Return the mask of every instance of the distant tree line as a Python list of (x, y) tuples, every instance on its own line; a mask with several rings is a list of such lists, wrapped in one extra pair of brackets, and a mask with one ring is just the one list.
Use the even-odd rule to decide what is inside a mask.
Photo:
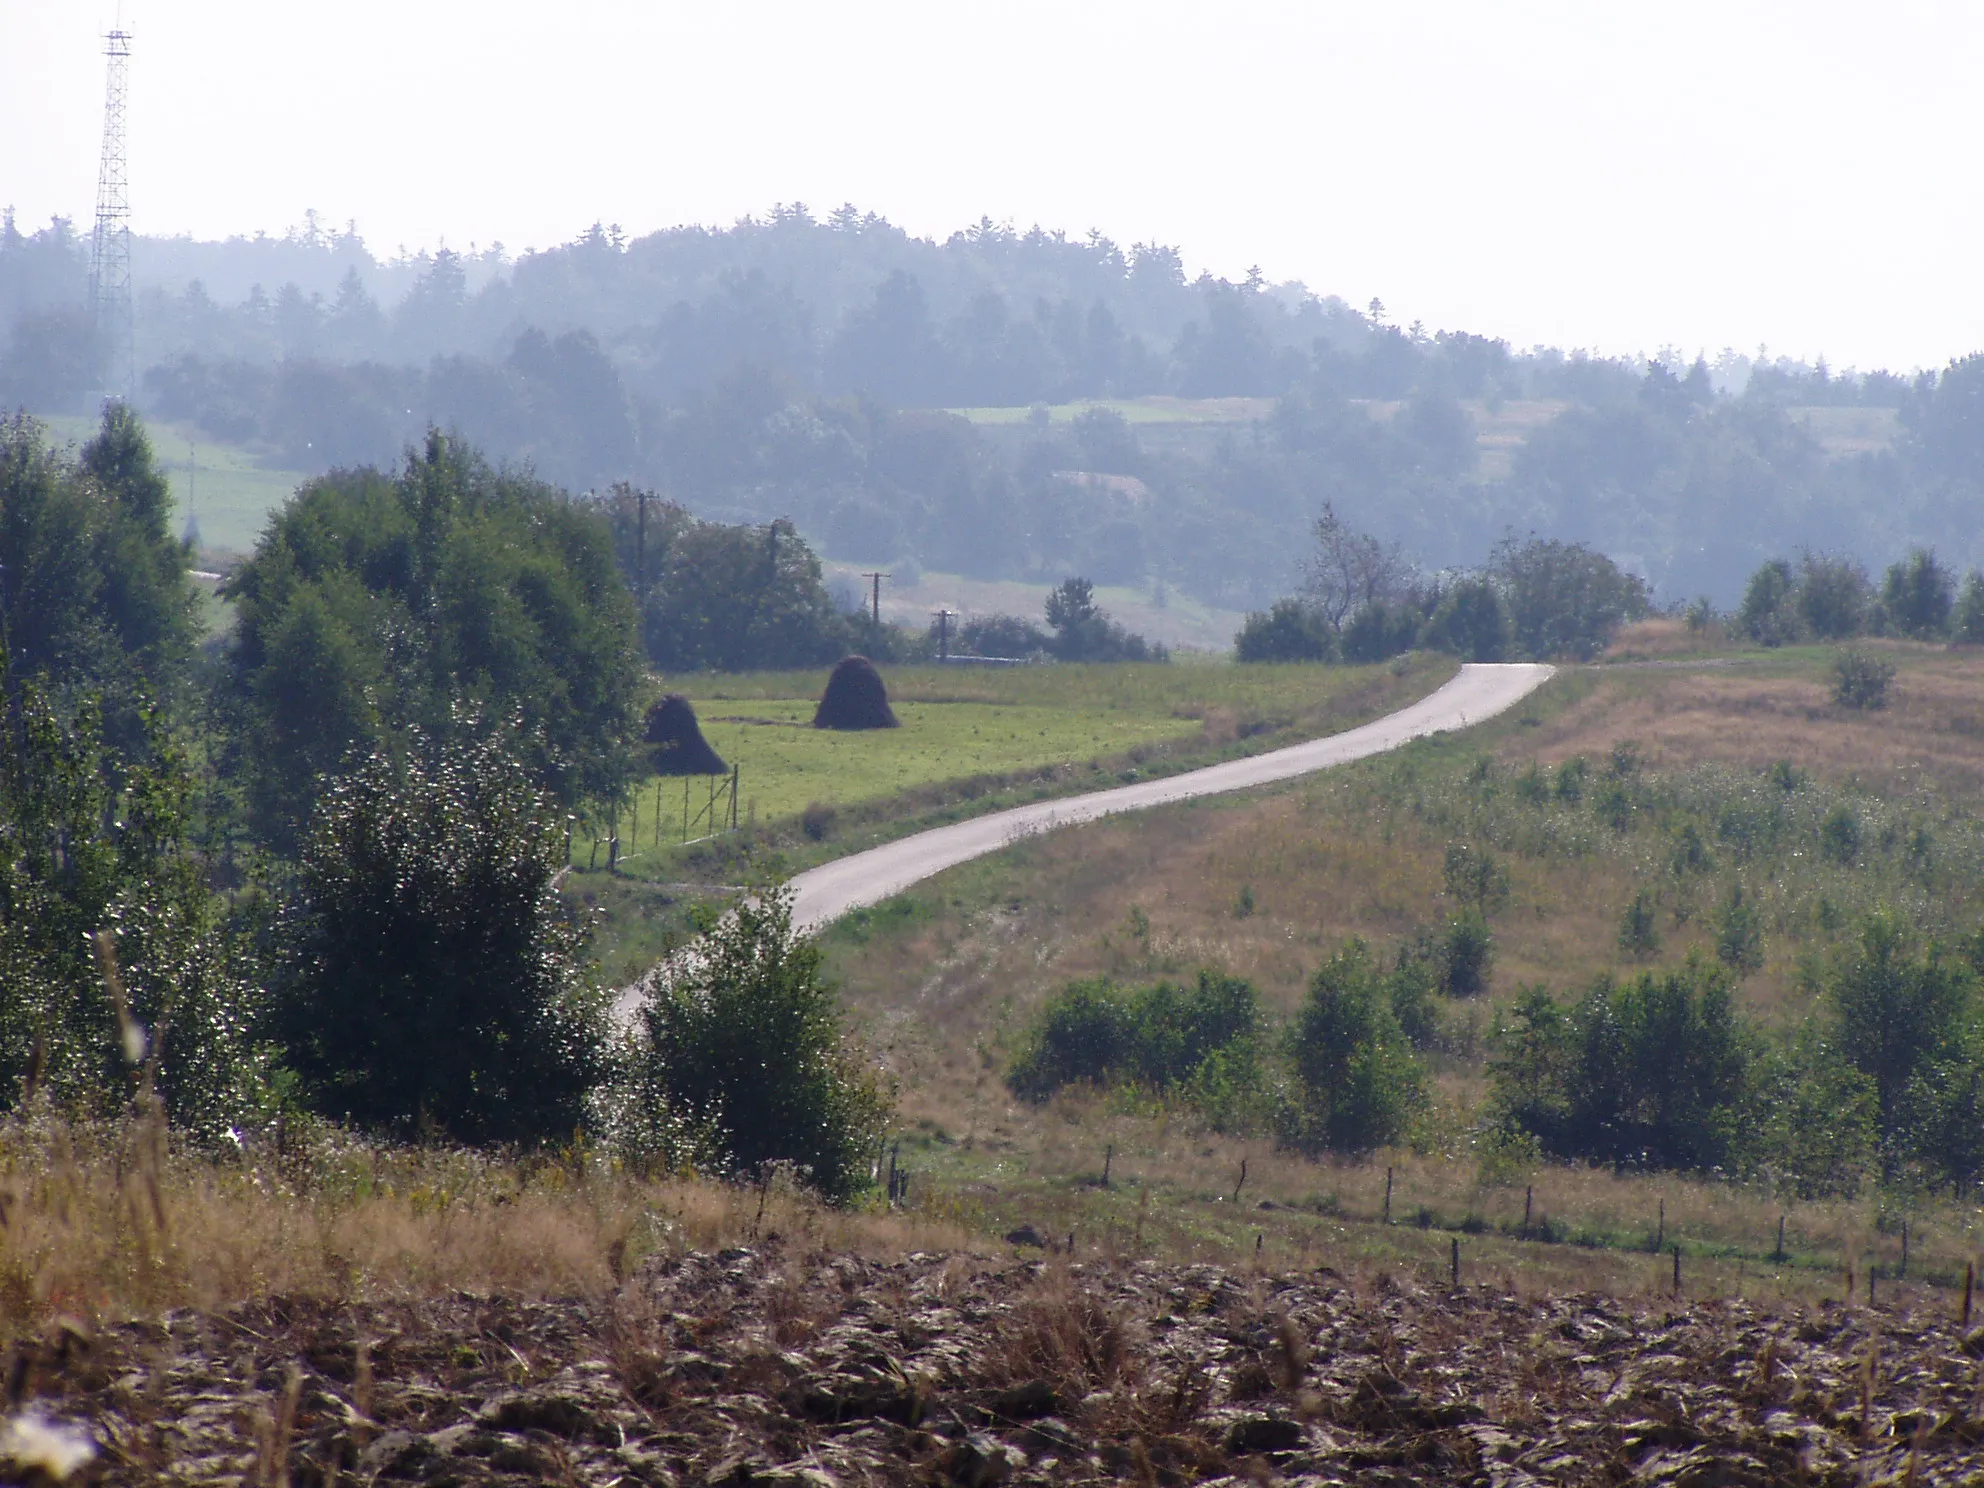
[[(140, 245), (177, 287), (143, 295), (140, 337), (146, 407), (305, 471), (387, 462), (430, 424), (456, 429), (491, 457), (575, 490), (629, 482), (662, 490), (706, 520), (763, 523), (785, 515), (826, 554), (995, 578), (1156, 584), (1223, 607), (1261, 608), (1288, 585), (1290, 542), (1324, 502), (1437, 571), (1473, 563), (1507, 531), (1540, 531), (1608, 553), (1668, 598), (1702, 593), (1731, 606), (1758, 564), (1790, 547), (1871, 553), (1932, 545), (1961, 565), (1984, 563), (1984, 547), (1961, 515), (1984, 488), (1979, 358), (1910, 378), (1740, 359), (1644, 367), (1390, 323), (1379, 305), (1359, 310), (1296, 286), (1186, 278), (1177, 250), (980, 226), (936, 244), (867, 215), (785, 208), (722, 231), (683, 229), (629, 242), (607, 227), (511, 264), (499, 254), (375, 263), (352, 235), (311, 227), (282, 239)], [(30, 232), (0, 230), (0, 403), (50, 410), (80, 406), (101, 382), (82, 307), (82, 246), (66, 223)], [(1147, 434), (1101, 411), (1077, 422), (978, 426), (936, 410), (1154, 394), (1263, 399), (1264, 418)], [(1890, 449), (1828, 457), (1805, 413), (1851, 406), (1882, 414), (1898, 432)], [(1475, 421), (1520, 398), (1536, 415), (1519, 446), (1487, 463), (1474, 446)]]
[(1249, 615), (1234, 644), (1240, 662), (1376, 662), (1415, 647), (1444, 651), (1474, 662), (1594, 658), (1623, 624), (1648, 613), (1650, 586), (1589, 547), (1551, 539), (1503, 540), (1480, 571), (1423, 575), (1414, 570), (1397, 547), (1352, 530), (1328, 506), (1317, 522), (1303, 592)]

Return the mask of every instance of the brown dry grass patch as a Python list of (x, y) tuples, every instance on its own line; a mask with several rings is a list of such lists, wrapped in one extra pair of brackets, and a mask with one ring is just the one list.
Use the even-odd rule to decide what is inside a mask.
[(1831, 782), (1854, 782), (1882, 794), (1908, 794), (1927, 788), (1950, 800), (1984, 799), (1984, 654), (1888, 641), (1874, 644), (1901, 668), (1885, 710), (1859, 711), (1835, 706), (1826, 669), (1831, 653), (1745, 658), (1727, 667), (1604, 670), (1584, 695), (1534, 728), (1503, 735), (1496, 752), (1505, 759), (1536, 758), (1551, 764), (1581, 754), (1602, 760), (1621, 741), (1635, 741), (1655, 769), (1678, 770), (1710, 762), (1761, 769), (1782, 758)]

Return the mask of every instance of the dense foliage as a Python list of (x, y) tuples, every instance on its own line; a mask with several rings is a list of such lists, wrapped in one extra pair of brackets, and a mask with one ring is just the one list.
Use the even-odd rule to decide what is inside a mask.
[(565, 860), (564, 832), (551, 803), (496, 732), (465, 719), (443, 742), (412, 730), (404, 755), (375, 747), (357, 768), (328, 786), (318, 804), (281, 912), (276, 1022), (286, 1060), (312, 1106), (331, 1117), (400, 1136), (442, 1135), (469, 1142), (522, 1141), (568, 1136), (582, 1124), (587, 1096), (606, 1074), (606, 1009), (589, 979), (583, 930), (571, 922), (552, 885)]
[(870, 1168), (891, 1103), (878, 1078), (846, 1036), (837, 995), (821, 974), (821, 950), (811, 938), (794, 932), (790, 891), (769, 887), (709, 926), (696, 948), (658, 979), (640, 1013), (641, 1035), (632, 1051), (626, 1089), (612, 1098), (612, 1124), (622, 1140), (638, 1152), (681, 1153), (731, 1173), (756, 1175), (775, 1163), (797, 1168), (817, 1191), (838, 1202), (850, 1199), (870, 1183)]
[(267, 1052), (261, 1045), (260, 997), (251, 985), (249, 948), (229, 931), (187, 832), (191, 777), (184, 757), (149, 714), (140, 719), (140, 750), (128, 755), (107, 743), (93, 702), (58, 705), (38, 680), (10, 690), (0, 722), (5, 735), (0, 754), (0, 1102), (14, 1107), (34, 1088), (70, 1109), (113, 1112), (137, 1090), (142, 1067), (176, 1123), (208, 1133), (267, 1107)]
[(417, 727), (439, 738), (452, 729), (456, 701), (471, 697), (497, 717), (516, 711), (530, 727), (520, 739), (537, 783), (568, 805), (614, 796), (626, 780), (639, 674), (633, 605), (614, 565), (612, 538), (603, 519), (538, 482), (496, 471), (455, 441), (432, 432), (392, 477), (370, 468), (339, 472), (304, 487), (274, 518), (253, 556), (229, 581), (239, 623), (226, 661), (236, 728), (234, 760), (257, 832), (280, 849), (294, 845), (324, 777), (334, 776), (352, 751), (369, 752)]
[(1213, 1056), (1243, 1054), (1263, 1025), (1258, 996), (1247, 982), (1202, 971), (1195, 985), (1183, 988), (1166, 981), (1131, 990), (1104, 979), (1075, 982), (1050, 998), (1037, 1017), (1005, 1078), (1010, 1089), (1023, 1099), (1040, 1103), (1068, 1085), (1130, 1083), (1161, 1092), (1185, 1088)]

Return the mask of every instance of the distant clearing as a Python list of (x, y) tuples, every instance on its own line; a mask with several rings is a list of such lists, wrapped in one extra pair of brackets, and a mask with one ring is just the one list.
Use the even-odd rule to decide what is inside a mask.
[[(146, 428), (157, 461), (169, 479), (175, 503), (173, 530), (178, 537), (190, 514), (197, 519), (201, 548), (214, 555), (250, 553), (270, 516), (308, 476), (299, 472), (264, 467), (249, 449), (207, 437), (197, 430), (147, 419)], [(41, 417), (58, 441), (82, 444), (96, 433), (95, 419), (72, 416)]]

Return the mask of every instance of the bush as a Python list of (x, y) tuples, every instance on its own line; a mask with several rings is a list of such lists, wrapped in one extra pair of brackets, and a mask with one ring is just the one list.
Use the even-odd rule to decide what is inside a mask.
[(1737, 615), (1738, 625), (1744, 634), (1762, 645), (1776, 647), (1798, 639), (1802, 626), (1795, 601), (1796, 585), (1791, 566), (1783, 560), (1770, 560), (1759, 568), (1750, 580)]
[(1966, 575), (1953, 612), (1951, 622), (1951, 639), (1953, 643), (1963, 645), (1984, 645), (1984, 574), (1974, 569)]
[(1038, 626), (1022, 618), (1008, 615), (993, 615), (969, 619), (959, 628), (952, 645), (952, 654), (985, 657), (1026, 658), (1047, 653), (1053, 639)]
[(1055, 633), (1050, 647), (1059, 659), (1072, 662), (1167, 662), (1170, 653), (1161, 644), (1151, 643), (1114, 622), (1094, 603), (1092, 582), (1078, 576), (1067, 580), (1050, 592), (1045, 608), (1045, 617)]
[(1343, 629), (1341, 647), (1343, 660), (1355, 664), (1369, 664), (1384, 661), (1411, 650), (1426, 618), (1417, 605), (1402, 601), (1394, 604), (1369, 604), (1360, 609)]
[(1446, 652), (1471, 662), (1490, 663), (1505, 661), (1511, 648), (1512, 631), (1508, 611), (1496, 586), (1487, 579), (1465, 579), (1449, 589), (1416, 640), (1421, 647)]
[(1294, 598), (1277, 601), (1267, 612), (1250, 612), (1235, 640), (1235, 659), (1244, 663), (1323, 662), (1333, 659), (1336, 640), (1319, 613)]
[(822, 952), (813, 939), (794, 932), (790, 889), (769, 887), (748, 898), (709, 928), (673, 978), (658, 986), (641, 1010), (641, 1029), (617, 1103), (620, 1130), (686, 1132), (721, 1172), (756, 1175), (772, 1164), (792, 1164), (826, 1199), (846, 1203), (869, 1183), (868, 1165), (892, 1107), (876, 1075), (846, 1037), (837, 995), (822, 974)]
[(1715, 926), (1717, 958), (1726, 966), (1742, 975), (1759, 970), (1763, 963), (1763, 945), (1761, 928), (1755, 907), (1738, 884), (1732, 885), (1718, 912)]
[(1941, 638), (1948, 633), (1952, 606), (1952, 586), (1949, 572), (1937, 561), (1932, 550), (1918, 548), (1886, 571), (1881, 602), (1888, 621), (1899, 633), (1923, 639)]
[(1129, 991), (1103, 978), (1072, 983), (1050, 999), (1039, 1014), (1005, 1080), (1020, 1098), (1039, 1103), (1070, 1084), (1134, 1083), (1163, 1094), (1188, 1084), (1215, 1053), (1233, 1057), (1242, 1045), (1250, 1046), (1260, 1028), (1259, 998), (1249, 983), (1201, 970), (1194, 987), (1182, 989), (1167, 981)]
[(1496, 548), (1489, 570), (1504, 597), (1514, 646), (1522, 655), (1537, 659), (1566, 658), (1589, 661), (1603, 651), (1623, 623), (1643, 617), (1649, 610), (1650, 588), (1642, 579), (1624, 572), (1609, 558), (1585, 545), (1533, 538), (1520, 542), (1510, 537)]
[(606, 1071), (604, 996), (587, 980), (586, 933), (568, 920), (552, 885), (564, 861), (562, 823), (519, 760), (486, 732), (445, 749), (416, 734), (406, 759), (378, 750), (327, 790), (315, 814), (279, 925), (278, 1024), (289, 1060), (312, 1104), (325, 1115), (403, 1136), (437, 1133), (468, 1142), (524, 1142), (567, 1137), (584, 1118), (586, 1095)]
[(1397, 1022), (1384, 980), (1363, 941), (1353, 939), (1317, 971), (1287, 1043), (1295, 1081), (1294, 1099), (1283, 1114), (1280, 1135), (1286, 1143), (1303, 1151), (1365, 1152), (1397, 1140), (1424, 1099), (1426, 1074)]
[(1840, 706), (1857, 710), (1876, 710), (1885, 708), (1896, 669), (1892, 663), (1862, 648), (1846, 647), (1836, 652), (1833, 663), (1833, 699)]
[(1457, 903), (1484, 913), (1506, 906), (1510, 892), (1508, 873), (1504, 865), (1490, 853), (1469, 843), (1458, 842), (1447, 845), (1443, 866), (1443, 879), (1446, 894)]
[(125, 755), (104, 743), (99, 709), (89, 702), (58, 710), (40, 680), (27, 680), (0, 708), (0, 1051), (0, 1103), (13, 1104), (31, 1085), (65, 1109), (83, 1116), (109, 1115), (128, 1104), (135, 1064), (148, 1062), (151, 1083), (174, 1124), (210, 1135), (268, 1113), (269, 1059), (260, 1035), (261, 996), (241, 970), (250, 950), (229, 934), (187, 831), (193, 784), (186, 762), (140, 713), (140, 751)]
[(1493, 957), (1493, 937), (1481, 908), (1471, 905), (1449, 920), (1440, 941), (1441, 988), (1449, 997), (1470, 998), (1487, 992)]
[(1728, 975), (1693, 959), (1679, 971), (1641, 976), (1623, 985), (1606, 976), (1593, 984), (1572, 1010), (1561, 1009), (1540, 989), (1529, 992), (1495, 1033), (1494, 1095), (1506, 1121), (1531, 1134), (1556, 1156), (1699, 1170), (1721, 1165), (1734, 1155), (1749, 1094), (1753, 1038), (1735, 1015)]
[(1616, 941), (1621, 953), (1635, 960), (1649, 959), (1659, 951), (1660, 941), (1657, 926), (1657, 905), (1651, 893), (1644, 889), (1637, 891), (1622, 915)]
[(1797, 611), (1805, 629), (1820, 639), (1841, 640), (1859, 634), (1866, 625), (1870, 586), (1866, 572), (1858, 562), (1848, 557), (1806, 553), (1801, 558), (1796, 597)]

